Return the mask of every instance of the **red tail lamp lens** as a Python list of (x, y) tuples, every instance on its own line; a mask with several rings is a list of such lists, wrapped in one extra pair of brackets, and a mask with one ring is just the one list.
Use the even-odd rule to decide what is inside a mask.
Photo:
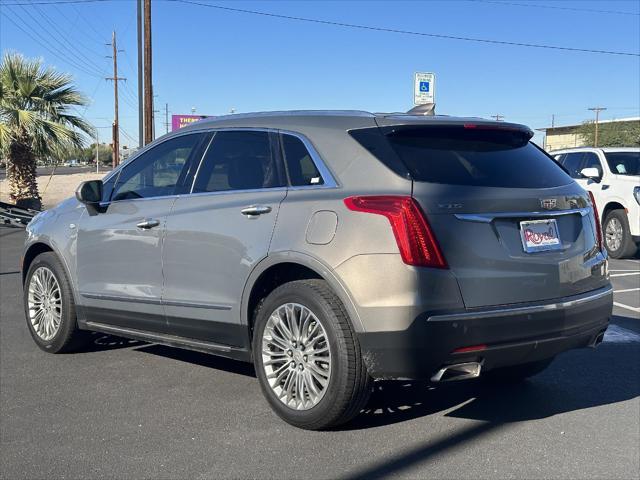
[(447, 269), (447, 264), (427, 220), (416, 201), (411, 196), (355, 196), (344, 199), (345, 205), (352, 211), (382, 215), (389, 220), (402, 258), (405, 264), (416, 266)]
[(595, 219), (597, 242), (600, 251), (603, 251), (603, 240), (601, 224), (599, 214), (595, 200), (595, 199), (591, 191), (588, 191), (589, 196), (592, 206)]

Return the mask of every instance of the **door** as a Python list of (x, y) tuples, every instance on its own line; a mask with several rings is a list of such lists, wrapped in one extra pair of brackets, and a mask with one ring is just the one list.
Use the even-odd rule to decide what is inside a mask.
[(240, 306), (242, 293), (247, 279), (254, 266), (267, 255), (280, 204), (286, 195), (285, 182), (275, 152), (276, 136), (265, 131), (245, 130), (216, 132), (207, 149), (193, 184), (192, 194), (179, 196), (168, 219), (163, 257), (165, 284), (163, 301), (171, 334), (227, 345), (245, 347), (246, 329), (240, 325)]
[(199, 146), (204, 140), (205, 134), (188, 134), (170, 139), (148, 150), (123, 167), (113, 187), (105, 189), (106, 205), (103, 212), (91, 215), (86, 211), (78, 225), (77, 262), (80, 303), (85, 310), (87, 321), (138, 329), (162, 332), (166, 330), (166, 321), (161, 301), (163, 281), (162, 272), (162, 242), (167, 217), (175, 200), (175, 193), (179, 191), (186, 178), (193, 157), (197, 157)]

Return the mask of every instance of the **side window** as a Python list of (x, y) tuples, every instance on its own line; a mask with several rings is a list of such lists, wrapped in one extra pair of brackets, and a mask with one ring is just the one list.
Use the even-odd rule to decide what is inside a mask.
[(311, 156), (303, 142), (298, 138), (292, 135), (283, 134), (281, 137), (284, 158), (286, 163), (290, 181), (292, 186), (323, 185), (324, 181), (316, 167)]
[(581, 169), (582, 162), (584, 153), (580, 152), (575, 153), (568, 153), (565, 158), (563, 162), (564, 168), (568, 171), (572, 178), (582, 178), (579, 173)]
[(119, 177), (118, 182), (112, 193), (112, 201), (128, 199), (147, 198), (170, 195), (174, 194), (175, 189), (192, 153), (194, 153), (205, 134), (194, 134), (180, 136), (162, 143), (141, 155), (124, 168)]
[(272, 152), (269, 133), (257, 131), (221, 131), (216, 133), (204, 157), (194, 184), (193, 193), (256, 189), (282, 186)]
[(597, 168), (598, 171), (601, 177), (602, 175), (602, 166), (600, 161), (596, 153), (590, 152), (584, 152), (584, 159), (583, 164), (580, 168), (580, 170), (587, 168)]

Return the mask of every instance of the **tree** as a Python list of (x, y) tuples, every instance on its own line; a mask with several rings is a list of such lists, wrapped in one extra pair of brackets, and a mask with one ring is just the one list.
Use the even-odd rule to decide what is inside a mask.
[[(625, 121), (601, 123), (598, 124), (598, 147), (635, 147), (640, 146), (640, 121)], [(585, 123), (579, 128), (578, 132), (583, 138), (587, 146), (594, 146), (595, 142), (595, 122), (591, 121)]]
[(18, 53), (5, 53), (0, 66), (0, 152), (7, 161), (7, 174), (12, 201), (23, 207), (41, 209), (41, 201), (36, 180), (36, 159), (49, 157), (60, 158), (75, 148), (81, 148), (84, 142), (82, 132), (92, 135), (92, 127), (82, 119), (70, 113), (70, 107), (86, 105), (87, 100), (74, 86), (70, 75), (58, 72), (52, 68), (43, 66), (40, 59), (27, 59)]

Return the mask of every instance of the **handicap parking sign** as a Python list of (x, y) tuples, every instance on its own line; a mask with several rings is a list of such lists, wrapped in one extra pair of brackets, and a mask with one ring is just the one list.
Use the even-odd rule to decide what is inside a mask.
[(414, 76), (414, 105), (423, 105), (431, 103), (435, 103), (435, 92), (436, 88), (435, 81), (435, 74), (431, 72), (416, 72)]

